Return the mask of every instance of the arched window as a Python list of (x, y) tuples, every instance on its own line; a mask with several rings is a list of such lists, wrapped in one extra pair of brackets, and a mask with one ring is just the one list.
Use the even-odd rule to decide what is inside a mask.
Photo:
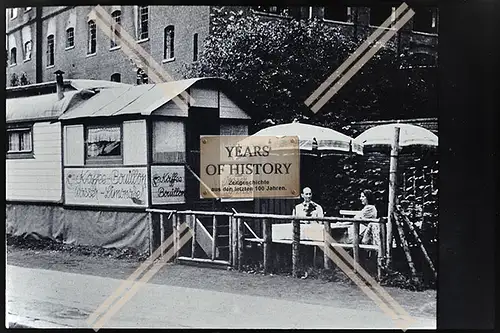
[(148, 84), (148, 77), (144, 70), (140, 68), (137, 71), (137, 85), (144, 84)]
[(12, 47), (10, 53), (10, 65), (16, 65), (17, 63), (17, 49), (16, 47)]
[(95, 21), (91, 20), (89, 21), (88, 22), (88, 54), (92, 54), (96, 53), (96, 26)]
[(32, 47), (32, 40), (28, 41), (24, 44), (24, 60), (26, 61), (31, 59)]
[(49, 35), (47, 38), (47, 66), (51, 66), (54, 65), (54, 35)]
[(16, 8), (11, 8), (10, 11), (10, 18), (11, 20), (16, 18), (18, 13), (18, 9)]
[(149, 36), (149, 14), (148, 7), (147, 5), (145, 6), (138, 6), (138, 25), (136, 25), (140, 28), (138, 29), (139, 35), (138, 33), (139, 40), (147, 39)]
[(116, 10), (111, 14), (113, 21), (113, 23), (111, 27), (111, 42), (110, 47), (113, 48), (118, 46), (119, 44), (120, 32), (121, 16), (121, 12), (120, 10)]
[(164, 30), (164, 59), (173, 59), (174, 57), (174, 26), (172, 25), (168, 25)]
[(75, 28), (71, 27), (66, 30), (66, 48), (69, 48), (74, 47), (74, 29)]
[(121, 74), (119, 73), (115, 73), (111, 75), (111, 81), (114, 82), (121, 82)]

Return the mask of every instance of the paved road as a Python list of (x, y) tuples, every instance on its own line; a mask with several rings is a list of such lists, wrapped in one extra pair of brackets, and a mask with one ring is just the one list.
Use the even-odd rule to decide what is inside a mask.
[[(164, 328), (202, 327), (211, 328), (397, 328), (396, 324), (386, 315), (380, 311), (372, 311), (349, 309), (321, 304), (312, 304), (260, 296), (244, 295), (233, 293), (148, 283), (144, 285), (136, 295), (128, 301), (118, 313), (110, 319), (104, 327), (141, 327)], [(119, 286), (121, 280), (103, 277), (40, 269), (26, 268), (7, 265), (7, 308), (8, 320), (19, 324), (35, 327), (72, 327), (87, 328), (86, 318)], [(436, 325), (435, 319), (415, 317), (416, 321), (413, 327), (435, 329)]]

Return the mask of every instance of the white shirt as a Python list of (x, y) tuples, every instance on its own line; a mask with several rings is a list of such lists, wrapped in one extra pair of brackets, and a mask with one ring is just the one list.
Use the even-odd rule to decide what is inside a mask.
[[(318, 204), (312, 201), (310, 201), (308, 205), (306, 202), (296, 205), (293, 211), (293, 215), (296, 216), (304, 217), (308, 216), (313, 217), (324, 217), (324, 213), (322, 207)], [(315, 222), (313, 221), (302, 221), (305, 223)]]

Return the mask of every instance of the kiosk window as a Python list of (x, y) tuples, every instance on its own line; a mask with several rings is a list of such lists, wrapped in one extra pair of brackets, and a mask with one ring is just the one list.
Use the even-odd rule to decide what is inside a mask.
[(86, 160), (91, 163), (100, 162), (121, 163), (122, 154), (121, 125), (109, 125), (107, 126), (88, 126), (86, 130)]

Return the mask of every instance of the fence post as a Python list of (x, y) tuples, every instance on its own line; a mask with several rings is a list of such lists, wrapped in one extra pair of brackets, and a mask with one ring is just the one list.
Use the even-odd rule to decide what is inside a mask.
[(238, 270), (242, 272), (243, 266), (243, 261), (244, 241), (244, 226), (243, 222), (241, 218), (237, 218), (238, 236)]
[(212, 261), (215, 260), (216, 254), (216, 244), (217, 232), (216, 217), (214, 214), (212, 217), (212, 228), (213, 226), (212, 235), (213, 240), (212, 247)]
[(191, 258), (194, 258), (195, 251), (196, 245), (196, 216), (195, 214), (191, 214), (192, 230), (192, 244), (191, 242), (192, 247)]
[(328, 241), (331, 237), (331, 225), (329, 221), (324, 221), (324, 242), (323, 246), (324, 246), (323, 250), (324, 262), (324, 268), (326, 269), (330, 269), (332, 268), (332, 264), (331, 260), (327, 254), (330, 246), (329, 241)]
[(234, 267), (233, 258), (233, 218), (232, 216), (228, 216), (228, 229), (229, 235), (228, 250), (229, 256), (228, 260), (231, 266)]
[(354, 233), (353, 238), (353, 255), (354, 263), (353, 268), (354, 272), (358, 272), (359, 254), (359, 223), (355, 222), (353, 224), (353, 229)]
[[(386, 243), (386, 227), (385, 223), (381, 223), (379, 224), (380, 240), (379, 248), (378, 261), (378, 274), (379, 282), (382, 276), (382, 272), (385, 268), (386, 262), (385, 264)], [(381, 218), (381, 221), (383, 221), (383, 218)]]
[(148, 212), (148, 217), (147, 215), (149, 230), (149, 251), (150, 256), (152, 255), (154, 251), (153, 234), (153, 224), (152, 213), (150, 212)]
[(293, 232), (292, 253), (292, 276), (294, 277), (298, 277), (299, 254), (300, 244), (300, 220), (296, 219), (294, 219), (292, 223), (293, 225)]
[(238, 241), (237, 224), (237, 220), (233, 215), (231, 218), (231, 224), (232, 242), (231, 247), (232, 245), (232, 265), (234, 269), (236, 269), (238, 264), (237, 260), (238, 258)]
[(161, 253), (161, 257), (163, 257), (165, 248), (165, 244), (164, 243), (165, 239), (164, 226), (164, 214), (162, 213), (159, 214), (160, 230), (160, 241)]
[(270, 272), (271, 255), (272, 237), (272, 231), (271, 220), (266, 219), (262, 219), (263, 239), (263, 259), (264, 273), (266, 274)]
[(173, 235), (174, 249), (175, 253), (174, 256), (174, 260), (176, 263), (179, 256), (180, 247), (179, 249), (179, 232), (178, 223), (177, 212), (174, 212), (172, 216)]

